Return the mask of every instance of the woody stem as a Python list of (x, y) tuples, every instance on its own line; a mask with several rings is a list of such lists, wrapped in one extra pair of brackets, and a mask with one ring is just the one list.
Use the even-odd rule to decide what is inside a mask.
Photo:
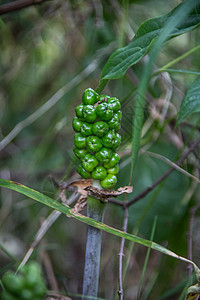
[[(86, 246), (85, 261), (84, 276), (83, 283), (82, 300), (90, 299), (87, 297), (97, 297), (98, 292), (99, 276), (100, 261), (101, 249), (101, 230), (88, 225), (87, 230), (87, 237)], [(101, 222), (103, 221), (103, 219), (105, 204), (101, 202), (97, 199), (88, 195), (87, 216)]]

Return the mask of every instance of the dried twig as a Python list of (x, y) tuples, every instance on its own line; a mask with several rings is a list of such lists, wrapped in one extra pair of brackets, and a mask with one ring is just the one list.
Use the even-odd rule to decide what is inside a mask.
[(19, 0), (17, 1), (13, 1), (0, 6), (0, 15), (1, 15), (18, 10), (25, 8), (29, 6), (41, 4), (43, 2), (47, 0)]

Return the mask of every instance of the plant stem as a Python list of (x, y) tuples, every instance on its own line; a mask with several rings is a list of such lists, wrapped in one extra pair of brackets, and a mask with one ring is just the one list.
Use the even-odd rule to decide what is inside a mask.
[[(87, 232), (86, 250), (85, 257), (85, 265), (84, 272), (82, 300), (90, 299), (88, 296), (97, 297), (98, 292), (99, 272), (100, 263), (101, 243), (101, 230), (88, 225)], [(87, 212), (87, 216), (101, 222), (103, 221), (103, 217), (105, 204), (101, 202), (97, 199), (90, 196), (88, 196)]]
[(161, 68), (152, 75), (154, 76), (164, 71), (180, 61), (181, 60), (188, 56), (194, 52), (200, 49), (200, 45), (197, 45), (197, 46), (191, 49), (182, 55), (168, 63)]
[(98, 86), (95, 91), (100, 94), (103, 90), (107, 84), (109, 80), (107, 79), (100, 79)]

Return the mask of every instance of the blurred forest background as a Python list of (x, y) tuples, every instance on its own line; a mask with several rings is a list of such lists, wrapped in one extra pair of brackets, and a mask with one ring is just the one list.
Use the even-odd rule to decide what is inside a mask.
[[(0, 178), (16, 181), (35, 189), (55, 199), (59, 199), (59, 191), (52, 179), (67, 181), (80, 178), (75, 171), (76, 161), (73, 152), (73, 130), (71, 124), (75, 108), (80, 102), (83, 91), (89, 87), (96, 89), (102, 69), (111, 53), (116, 49), (129, 43), (141, 23), (149, 18), (165, 14), (181, 2), (173, 0), (164, 1), (158, 0), (137, 1), (119, 0), (108, 1), (104, 0), (74, 1), (57, 0), (45, 2), (0, 15), (0, 141)], [(175, 162), (186, 145), (190, 146), (199, 136), (200, 114), (194, 114), (179, 126), (175, 126), (177, 113), (188, 88), (197, 77), (191, 74), (165, 72), (152, 77), (148, 89), (140, 155), (134, 170), (132, 184), (135, 191), (126, 198), (132, 199), (162, 176), (170, 167), (163, 157)], [(156, 216), (157, 222), (153, 240), (179, 254), (188, 258), (188, 235), (191, 223), (191, 208), (198, 204), (200, 191), (198, 183), (183, 173), (175, 171), (151, 192), (129, 207), (128, 231), (149, 239)], [(48, 275), (51, 269), (58, 289), (73, 299), (80, 299), (83, 275), (86, 231), (86, 226), (62, 214), (51, 227), (33, 253), (31, 257), (42, 264), (48, 288), (55, 289)], [(15, 270), (16, 266), (23, 258), (41, 225), (51, 212), (49, 208), (10, 190), (0, 189), (1, 204), (0, 209), (0, 277), (9, 269)], [(142, 292), (138, 299), (183, 299), (182, 292), (188, 281), (188, 265), (152, 250), (144, 276)], [(143, 73), (148, 57), (129, 69), (123, 79), (111, 80), (104, 90), (106, 94), (118, 97), (122, 104), (123, 118), (121, 132), (123, 140), (119, 152), (122, 158), (118, 178), (117, 188), (129, 184), (131, 159), (132, 115), (137, 104), (134, 100), (135, 91)], [(118, 281), (118, 254), (120, 250), (120, 239), (103, 232), (99, 296), (103, 299), (117, 299)], [(127, 266), (124, 272), (124, 300), (135, 299), (141, 279), (147, 248), (126, 241), (124, 262)], [(200, 33), (197, 29), (167, 42), (161, 50), (154, 66), (155, 71), (197, 45), (200, 38)], [(104, 222), (116, 228), (122, 229), (124, 216), (122, 207), (109, 203), (106, 209)], [(200, 227), (199, 210), (192, 221), (192, 250), (194, 263), (200, 265)], [(175, 68), (196, 71), (200, 70), (200, 60), (198, 50), (176, 64)], [(182, 168), (199, 178), (199, 147), (183, 162)], [(1, 0), (1, 5), (9, 2)], [(153, 156), (152, 152), (162, 156)], [(165, 111), (165, 103), (169, 103)]]

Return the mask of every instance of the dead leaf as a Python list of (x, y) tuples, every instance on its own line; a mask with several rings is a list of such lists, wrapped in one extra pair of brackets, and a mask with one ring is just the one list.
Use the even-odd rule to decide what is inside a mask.
[(73, 208), (72, 207), (71, 212), (76, 214), (81, 212), (87, 204), (87, 196), (81, 196), (77, 201), (77, 202)]
[(72, 182), (68, 184), (65, 188), (72, 191), (76, 190), (77, 192), (83, 196), (86, 196), (87, 198), (87, 190), (86, 192), (85, 188), (92, 185), (93, 181), (93, 179), (79, 179), (81, 180), (77, 180)]
[(133, 189), (133, 187), (131, 186), (120, 187), (118, 190), (112, 190), (114, 191), (106, 190), (102, 190), (92, 186), (89, 186), (85, 187), (85, 189), (87, 192), (87, 194), (102, 201), (103, 202), (107, 200), (109, 198), (116, 197), (125, 193), (132, 193)]

